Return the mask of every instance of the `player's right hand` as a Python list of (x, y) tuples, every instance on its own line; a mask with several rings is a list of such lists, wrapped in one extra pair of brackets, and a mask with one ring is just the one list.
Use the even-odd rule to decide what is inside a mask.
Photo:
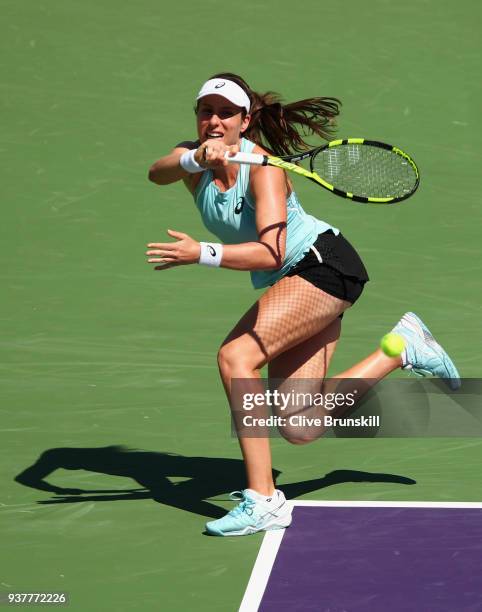
[(225, 158), (225, 153), (228, 152), (232, 156), (239, 152), (239, 145), (227, 145), (220, 139), (215, 138), (213, 139), (209, 139), (202, 143), (194, 155), (195, 160), (202, 166), (206, 168), (213, 168), (223, 166), (227, 166), (228, 162)]

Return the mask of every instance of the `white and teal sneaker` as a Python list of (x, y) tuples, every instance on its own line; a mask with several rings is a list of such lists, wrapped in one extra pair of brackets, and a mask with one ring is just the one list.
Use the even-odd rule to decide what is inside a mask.
[(277, 489), (269, 499), (250, 489), (246, 489), (242, 491), (236, 491), (230, 494), (230, 499), (241, 502), (224, 517), (206, 523), (206, 530), (210, 535), (223, 536), (238, 536), (247, 535), (262, 531), (287, 528), (291, 523), (291, 516), (292, 508), (281, 491)]
[(437, 376), (444, 380), (453, 391), (461, 387), (460, 376), (454, 364), (447, 353), (436, 341), (428, 328), (419, 317), (412, 312), (408, 312), (399, 321), (392, 331), (402, 336), (406, 342), (406, 346), (402, 354), (402, 369), (411, 371), (417, 375), (424, 377), (430, 375)]

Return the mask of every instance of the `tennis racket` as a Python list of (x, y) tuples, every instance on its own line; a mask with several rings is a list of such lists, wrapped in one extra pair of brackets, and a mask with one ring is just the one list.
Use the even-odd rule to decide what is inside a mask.
[[(227, 162), (257, 165), (269, 165), (281, 168), (305, 177), (337, 195), (358, 202), (380, 204), (390, 204), (402, 201), (414, 194), (419, 184), (419, 171), (413, 159), (406, 153), (394, 146), (379, 142), (360, 138), (352, 138), (341, 140), (335, 140), (323, 146), (298, 154), (280, 157), (242, 152), (230, 157), (226, 155)], [(310, 158), (310, 171), (294, 163)]]

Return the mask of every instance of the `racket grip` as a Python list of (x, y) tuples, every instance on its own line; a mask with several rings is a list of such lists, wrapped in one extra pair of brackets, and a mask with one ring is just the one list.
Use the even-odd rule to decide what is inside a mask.
[(228, 151), (225, 155), (225, 159), (230, 163), (237, 163), (255, 165), (267, 165), (265, 160), (266, 156), (261, 154), (257, 154), (241, 152), (237, 153), (233, 156), (229, 156)]

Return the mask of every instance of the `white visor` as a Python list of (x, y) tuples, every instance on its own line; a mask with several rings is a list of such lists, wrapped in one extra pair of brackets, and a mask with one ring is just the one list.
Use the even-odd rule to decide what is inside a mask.
[(250, 102), (249, 98), (243, 89), (234, 82), (226, 79), (218, 78), (214, 78), (205, 82), (198, 94), (196, 100), (197, 100), (208, 95), (218, 95), (223, 97), (235, 105), (246, 109), (248, 114), (250, 110)]

